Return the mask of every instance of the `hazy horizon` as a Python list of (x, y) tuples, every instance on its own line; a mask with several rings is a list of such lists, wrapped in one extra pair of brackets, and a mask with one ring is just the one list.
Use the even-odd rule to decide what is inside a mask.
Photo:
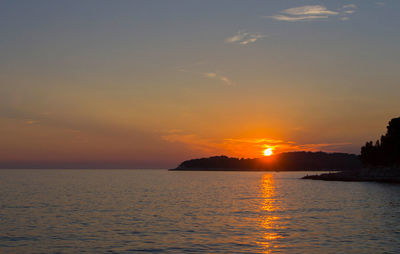
[(366, 141), (378, 139), (385, 131), (388, 120), (399, 116), (400, 72), (400, 18), (398, 14), (400, 2), (385, 0), (363, 1), (224, 1), (99, 1), (3, 1), (0, 11), (0, 46), (0, 168), (33, 165), (39, 167), (49, 165), (90, 165), (141, 168), (172, 168), (185, 159), (221, 155), (249, 158), (261, 157), (265, 148), (272, 148), (274, 153), (293, 151), (314, 151), (360, 153), (360, 148)]
[[(5, 161), (0, 164), (0, 170), (15, 169), (175, 169), (182, 163), (189, 160), (196, 159), (204, 158), (206, 157), (192, 157), (190, 158), (185, 158), (181, 161), (176, 161), (174, 164), (168, 165), (149, 164), (148, 162), (138, 161), (126, 161), (112, 162), (99, 160), (99, 161), (80, 161), (75, 162), (61, 161), (57, 161), (53, 162), (49, 161)], [(264, 158), (268, 160), (272, 159), (272, 162), (276, 158), (265, 158), (265, 156), (261, 156), (253, 158), (237, 157), (232, 158), (245, 159), (257, 159), (264, 160)], [(222, 154), (217, 154), (216, 155), (212, 155), (205, 158), (226, 156)], [(283, 153), (276, 153), (271, 156), (274, 157)], [(308, 152), (306, 151), (292, 151), (295, 152)], [(295, 171), (299, 171), (294, 169), (293, 169)]]

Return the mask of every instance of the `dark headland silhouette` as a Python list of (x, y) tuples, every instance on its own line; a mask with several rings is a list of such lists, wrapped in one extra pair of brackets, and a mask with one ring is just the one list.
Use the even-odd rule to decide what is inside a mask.
[(360, 158), (364, 168), (350, 172), (343, 172), (310, 176), (303, 177), (305, 179), (338, 181), (368, 181), (391, 182), (400, 183), (400, 117), (391, 119), (388, 125), (386, 134), (381, 136), (380, 140), (376, 141), (374, 145), (372, 141), (366, 143), (361, 149), (361, 153)]
[(400, 117), (391, 119), (388, 125), (386, 134), (382, 135), (380, 139), (375, 142), (369, 141), (362, 147), (360, 155), (341, 153), (309, 152), (287, 152), (264, 158), (246, 159), (231, 158), (226, 156), (216, 156), (207, 158), (193, 159), (182, 162), (177, 168), (170, 170), (194, 170), (217, 171), (340, 171), (335, 173), (328, 173), (317, 175), (306, 176), (302, 179), (334, 181), (362, 181), (391, 182), (400, 183)]
[(217, 171), (301, 171), (316, 171), (339, 170), (355, 170), (361, 167), (361, 162), (358, 156), (353, 154), (340, 153), (308, 152), (303, 151), (299, 152), (292, 152), (282, 153), (268, 157), (263, 158), (245, 159), (232, 158), (225, 156), (216, 156), (207, 158), (193, 159), (182, 162), (178, 167), (172, 170), (194, 170)]

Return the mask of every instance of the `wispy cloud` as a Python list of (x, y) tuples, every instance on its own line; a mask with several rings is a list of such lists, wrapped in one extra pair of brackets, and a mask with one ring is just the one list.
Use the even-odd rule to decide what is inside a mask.
[(162, 136), (161, 138), (166, 141), (173, 143), (180, 143), (184, 144), (188, 146), (192, 149), (201, 151), (210, 154), (216, 153), (220, 153), (221, 149), (220, 144), (214, 142), (208, 139), (197, 137), (199, 136), (192, 134), (174, 133), (172, 134), (167, 134)]
[(203, 73), (205, 77), (212, 79), (216, 79), (219, 80), (228, 85), (232, 85), (232, 81), (227, 77), (219, 73), (215, 72), (205, 72), (207, 73)]
[(278, 14), (271, 16), (267, 17), (275, 20), (282, 21), (294, 22), (299, 21), (311, 21), (328, 19), (331, 16), (341, 16), (340, 19), (345, 20), (347, 14), (353, 14), (357, 7), (353, 4), (348, 4), (343, 6), (338, 10), (330, 10), (326, 7), (322, 5), (309, 5), (291, 8), (285, 9)]
[(176, 133), (167, 133), (161, 137), (163, 140), (174, 143), (181, 143), (186, 145), (190, 148), (196, 150), (206, 153), (210, 155), (226, 154), (230, 156), (245, 157), (257, 157), (262, 156), (262, 151), (267, 148), (272, 148), (277, 153), (295, 151), (319, 151), (334, 152), (339, 150), (342, 148), (351, 144), (346, 142), (338, 143), (319, 143), (299, 144), (293, 141), (286, 141), (278, 139), (266, 138), (231, 138), (220, 140), (214, 140), (201, 137), (194, 134)]
[[(285, 141), (277, 139), (265, 138), (228, 138), (230, 139), (225, 139), (225, 141), (239, 143), (256, 143), (254, 144), (261, 143), (269, 143), (274, 144), (285, 143)], [(288, 141), (290, 142), (288, 143), (294, 143), (292, 142)]]
[(354, 4), (346, 4), (348, 5), (343, 5), (343, 7), (341, 8), (346, 9), (355, 9), (358, 7)]
[(281, 21), (308, 21), (312, 20), (325, 19), (332, 15), (337, 15), (340, 13), (336, 11), (328, 10), (325, 6), (319, 5), (308, 5), (306, 6), (302, 6), (293, 8), (289, 8), (281, 11), (281, 14), (270, 16), (270, 18)]
[(319, 5), (306, 5), (308, 6), (304, 6), (286, 9), (281, 12), (288, 15), (298, 16), (305, 15), (338, 15), (339, 13), (335, 11), (328, 10), (325, 6)]
[(228, 43), (236, 43), (242, 45), (247, 45), (247, 44), (256, 42), (259, 39), (266, 37), (266, 36), (259, 33), (249, 33), (245, 31), (238, 31), (237, 34), (231, 37), (225, 39), (225, 42)]
[(278, 15), (277, 15), (272, 16), (270, 17), (276, 20), (283, 21), (295, 22), (293, 21), (309, 21), (313, 20), (324, 19), (328, 18), (328, 16), (317, 16), (313, 15), (297, 16)]
[[(218, 80), (223, 83), (227, 85), (233, 85), (233, 81), (221, 72), (217, 70), (210, 71), (206, 71), (190, 70), (186, 69), (182, 67), (179, 67), (178, 70), (179, 71), (181, 72), (194, 74), (194, 75), (202, 77), (209, 79), (213, 79)], [(202, 68), (205, 69), (210, 69), (208, 68)]]
[(342, 12), (345, 14), (351, 14), (355, 13), (355, 9), (357, 9), (357, 6), (354, 4), (346, 4), (348, 5), (343, 5), (342, 8)]
[(349, 20), (348, 14), (349, 15), (354, 14), (356, 12), (357, 6), (354, 4), (347, 4), (342, 6), (342, 17), (338, 18), (343, 21)]
[(277, 139), (265, 138), (237, 138), (235, 139), (227, 139), (223, 140), (232, 144), (241, 144), (242, 146), (246, 144), (251, 145), (258, 149), (271, 148), (279, 152), (302, 151), (318, 151), (322, 150), (329, 151), (335, 151), (335, 147), (336, 148), (352, 144), (346, 142), (338, 143), (319, 143), (299, 144), (293, 141), (286, 141)]

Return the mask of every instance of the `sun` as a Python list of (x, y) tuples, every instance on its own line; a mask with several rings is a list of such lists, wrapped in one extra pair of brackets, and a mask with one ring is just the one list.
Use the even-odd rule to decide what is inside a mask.
[(268, 148), (264, 150), (263, 153), (265, 156), (271, 156), (273, 153), (272, 148)]

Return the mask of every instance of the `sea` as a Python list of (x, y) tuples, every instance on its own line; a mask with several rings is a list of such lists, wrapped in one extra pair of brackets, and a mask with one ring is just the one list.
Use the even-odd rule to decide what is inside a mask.
[(320, 253), (400, 253), (400, 185), (396, 184), (364, 182), (331, 182), (299, 179), (304, 175), (316, 173), (310, 172), (225, 172), (142, 170), (0, 170), (0, 253)]

